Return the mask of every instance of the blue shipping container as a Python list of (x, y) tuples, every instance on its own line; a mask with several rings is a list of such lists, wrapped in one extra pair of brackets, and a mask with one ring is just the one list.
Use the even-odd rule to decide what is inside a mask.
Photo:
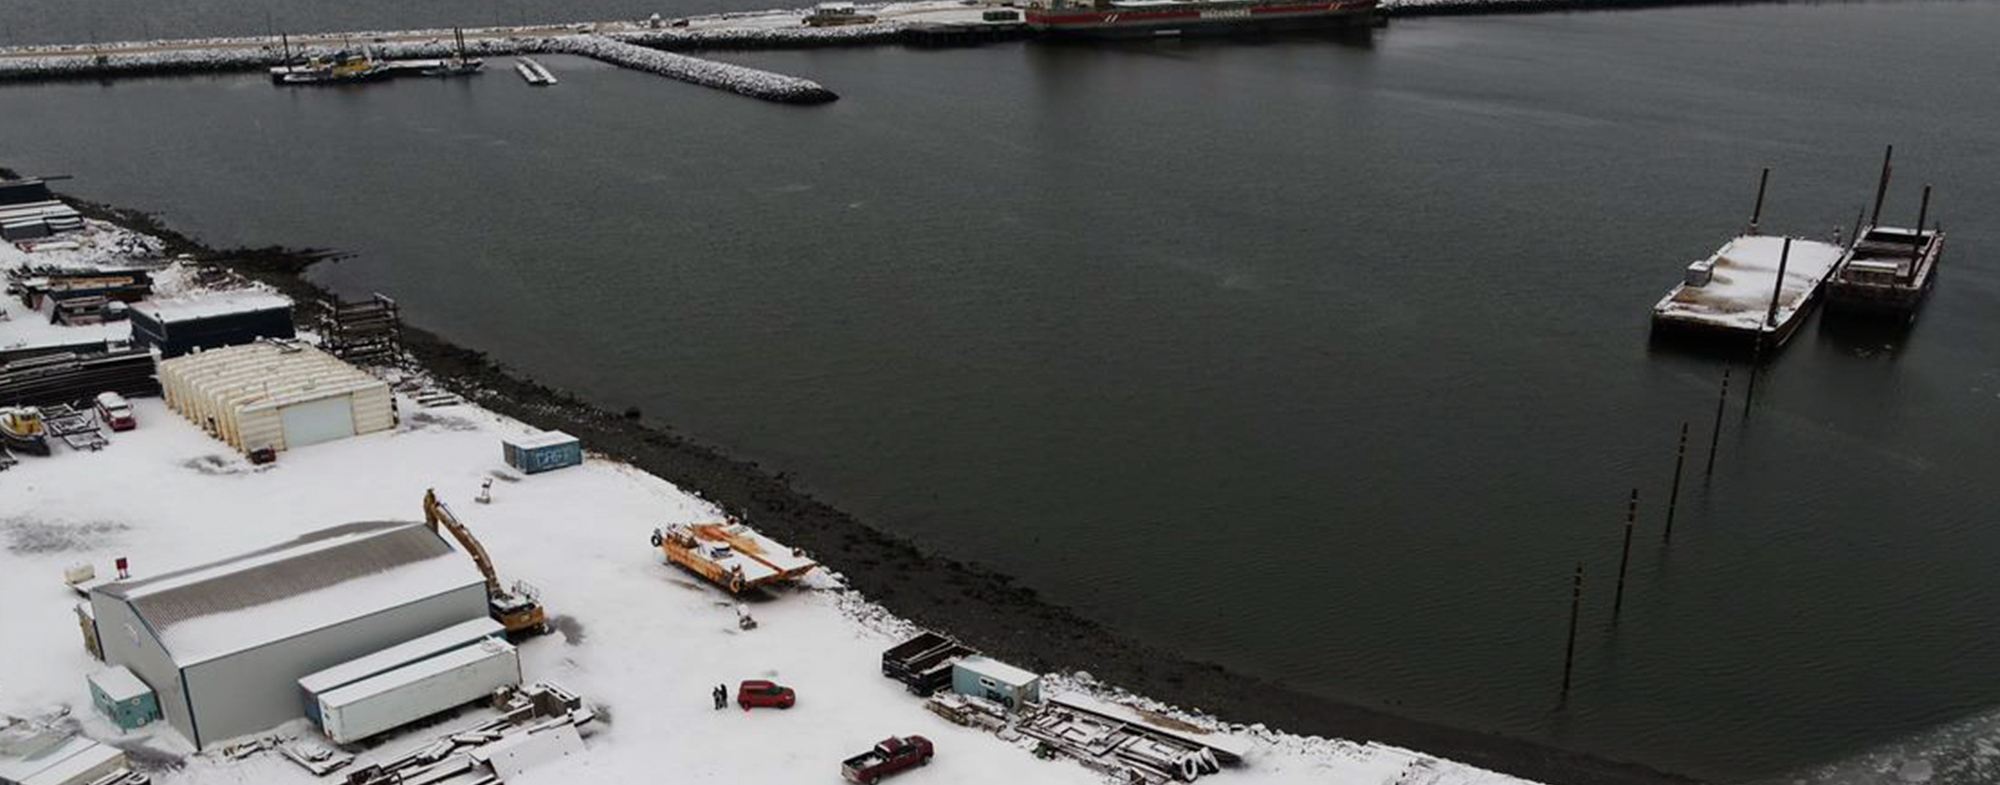
[(582, 452), (580, 440), (563, 432), (545, 432), (529, 436), (503, 440), (503, 458), (508, 465), (524, 473), (531, 474), (582, 464)]

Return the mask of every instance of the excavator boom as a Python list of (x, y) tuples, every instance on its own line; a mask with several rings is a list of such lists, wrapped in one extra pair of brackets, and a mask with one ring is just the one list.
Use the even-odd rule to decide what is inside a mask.
[(485, 581), (490, 611), (506, 628), (509, 633), (522, 632), (542, 633), (547, 631), (546, 613), (532, 589), (524, 589), (519, 593), (511, 593), (504, 589), (487, 551), (477, 539), (436, 496), (433, 488), (425, 493), (424, 508), (426, 522), (436, 531), (441, 529), (449, 533), (474, 561)]

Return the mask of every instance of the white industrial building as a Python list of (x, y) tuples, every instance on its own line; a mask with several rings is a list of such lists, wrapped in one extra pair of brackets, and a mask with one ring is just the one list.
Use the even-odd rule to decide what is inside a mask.
[(292, 341), (262, 341), (160, 360), (158, 367), (160, 384), (169, 407), (244, 453), (266, 448), (284, 450), (393, 428), (396, 419), (389, 385), (359, 369), (317, 349)]
[(489, 618), (485, 582), (473, 563), (422, 523), (375, 522), (349, 524), (309, 533), (285, 543), (221, 561), (147, 578), (121, 581), (93, 588), (90, 601), (106, 663), (126, 666), (152, 689), (167, 720), (198, 748), (267, 729), (306, 714), (299, 679), (322, 670), (466, 622)]

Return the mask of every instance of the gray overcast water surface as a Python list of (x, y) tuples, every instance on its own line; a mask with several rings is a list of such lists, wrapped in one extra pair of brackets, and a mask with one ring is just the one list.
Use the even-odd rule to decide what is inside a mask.
[[(466, 81), (399, 81), (356, 89), (283, 90), (253, 74), (0, 86), (0, 163), (33, 173), (74, 173), (73, 194), (152, 211), (211, 244), (326, 246), (359, 254), (314, 274), (347, 293), (389, 292), (413, 321), (607, 407), (628, 407), (800, 479), (831, 502), (952, 557), (981, 561), (1133, 634), (1302, 690), (1697, 775), (1737, 780), (1832, 760), (2000, 705), (2000, 525), (2000, 218), (2000, 14), (1988, 3), (1800, 4), (1404, 21), (1356, 38), (920, 50), (881, 48), (715, 55), (821, 81), (843, 98), (816, 109), (772, 105), (572, 58), (547, 58), (563, 83), (530, 90), (504, 68)], [(1701, 474), (1723, 361), (1648, 345), (1648, 311), (1692, 259), (1707, 255), (1747, 221), (1760, 166), (1775, 168), (1765, 228), (1819, 236), (1853, 220), (1892, 141), (1898, 158), (1888, 215), (1910, 222), (1925, 181), (1950, 237), (1940, 288), (1907, 336), (1841, 330), (1816, 316), (1757, 382), (1754, 408), (1732, 399), (1713, 478)], [(1573, 563), (1589, 572), (1576, 687), (1566, 712), (1554, 712)], [(1678, 426), (1693, 421), (1694, 455), (1670, 549), (1659, 537)], [(1641, 488), (1639, 532), (1621, 621), (1609, 614), (1627, 494)], [(314, 26), (385, 25), (406, 18), (378, 3)], [(639, 15), (604, 2), (547, 16)], [(434, 7), (406, 24), (450, 24)]]

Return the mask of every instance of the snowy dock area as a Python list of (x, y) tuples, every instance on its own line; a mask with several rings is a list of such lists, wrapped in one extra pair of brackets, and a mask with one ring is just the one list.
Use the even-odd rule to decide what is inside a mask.
[[(1685, 278), (1652, 308), (1655, 327), (1739, 333), (1753, 337), (1767, 332), (1786, 337), (1813, 303), (1821, 286), (1843, 254), (1839, 245), (1810, 240), (1792, 238), (1782, 289), (1778, 285), (1778, 274), (1786, 237), (1745, 234), (1730, 241), (1712, 255), (1688, 266)], [(1778, 298), (1775, 319), (1768, 322), (1774, 295)]]
[[(758, 604), (756, 629), (744, 630), (728, 593), (672, 565), (644, 542), (653, 527), (717, 520), (724, 512), (684, 489), (628, 465), (594, 456), (567, 471), (523, 476), (504, 465), (493, 444), (536, 432), (528, 425), (470, 405), (425, 410), (405, 396), (394, 429), (292, 449), (270, 464), (253, 464), (154, 398), (134, 399), (137, 429), (113, 434), (100, 452), (56, 448), (50, 457), (22, 456), (3, 482), (31, 493), (0, 494), (0, 595), (8, 596), (10, 635), (0, 636), (0, 659), (14, 678), (0, 692), (0, 717), (59, 718), (87, 736), (126, 749), (157, 785), (227, 782), (304, 785), (327, 782), (284, 751), (322, 741), (303, 717), (273, 730), (282, 742), (230, 750), (218, 739), (200, 753), (163, 722), (125, 732), (94, 710), (86, 678), (103, 667), (86, 652), (65, 570), (86, 563), (107, 576), (121, 557), (140, 581), (349, 521), (420, 521), (426, 489), (479, 514), (479, 536), (501, 571), (539, 586), (559, 633), (521, 641), (518, 657), (526, 681), (556, 680), (588, 700), (600, 715), (581, 752), (507, 782), (657, 782), (667, 761), (676, 780), (760, 783), (832, 781), (844, 757), (890, 734), (923, 733), (941, 752), (916, 781), (979, 785), (1103, 783), (1104, 775), (1074, 761), (1036, 759), (1031, 743), (954, 724), (926, 710), (896, 682), (879, 678), (881, 651), (906, 637), (912, 625), (842, 586), (838, 573), (814, 569), (779, 601)], [(1242, 785), (1421, 783), (1428, 785), (1518, 785), (1521, 780), (1408, 750), (1239, 726), (1228, 726), (1243, 764), (1218, 777)], [(112, 249), (154, 247), (121, 230), (97, 226), (96, 233), (42, 255), (0, 244), (0, 269), (27, 263), (107, 264), (122, 261)], [(432, 727), (386, 733), (378, 746), (359, 751), (353, 768), (394, 761), (496, 717), (492, 709), (470, 707)], [(709, 689), (751, 678), (775, 679), (800, 691), (798, 708), (782, 712), (715, 711)], [(1132, 705), (1143, 699), (1081, 677), (1064, 677), (1066, 689)], [(1147, 712), (1213, 731), (1225, 728), (1217, 718), (1145, 702)], [(178, 292), (197, 292), (192, 271), (179, 262), (155, 276)], [(762, 553), (779, 570), (811, 563), (774, 543)], [(0, 345), (16, 339), (22, 322), (0, 321)], [(491, 502), (474, 506), (470, 499), (490, 482)], [(120, 492), (106, 493), (106, 478), (116, 478)]]

